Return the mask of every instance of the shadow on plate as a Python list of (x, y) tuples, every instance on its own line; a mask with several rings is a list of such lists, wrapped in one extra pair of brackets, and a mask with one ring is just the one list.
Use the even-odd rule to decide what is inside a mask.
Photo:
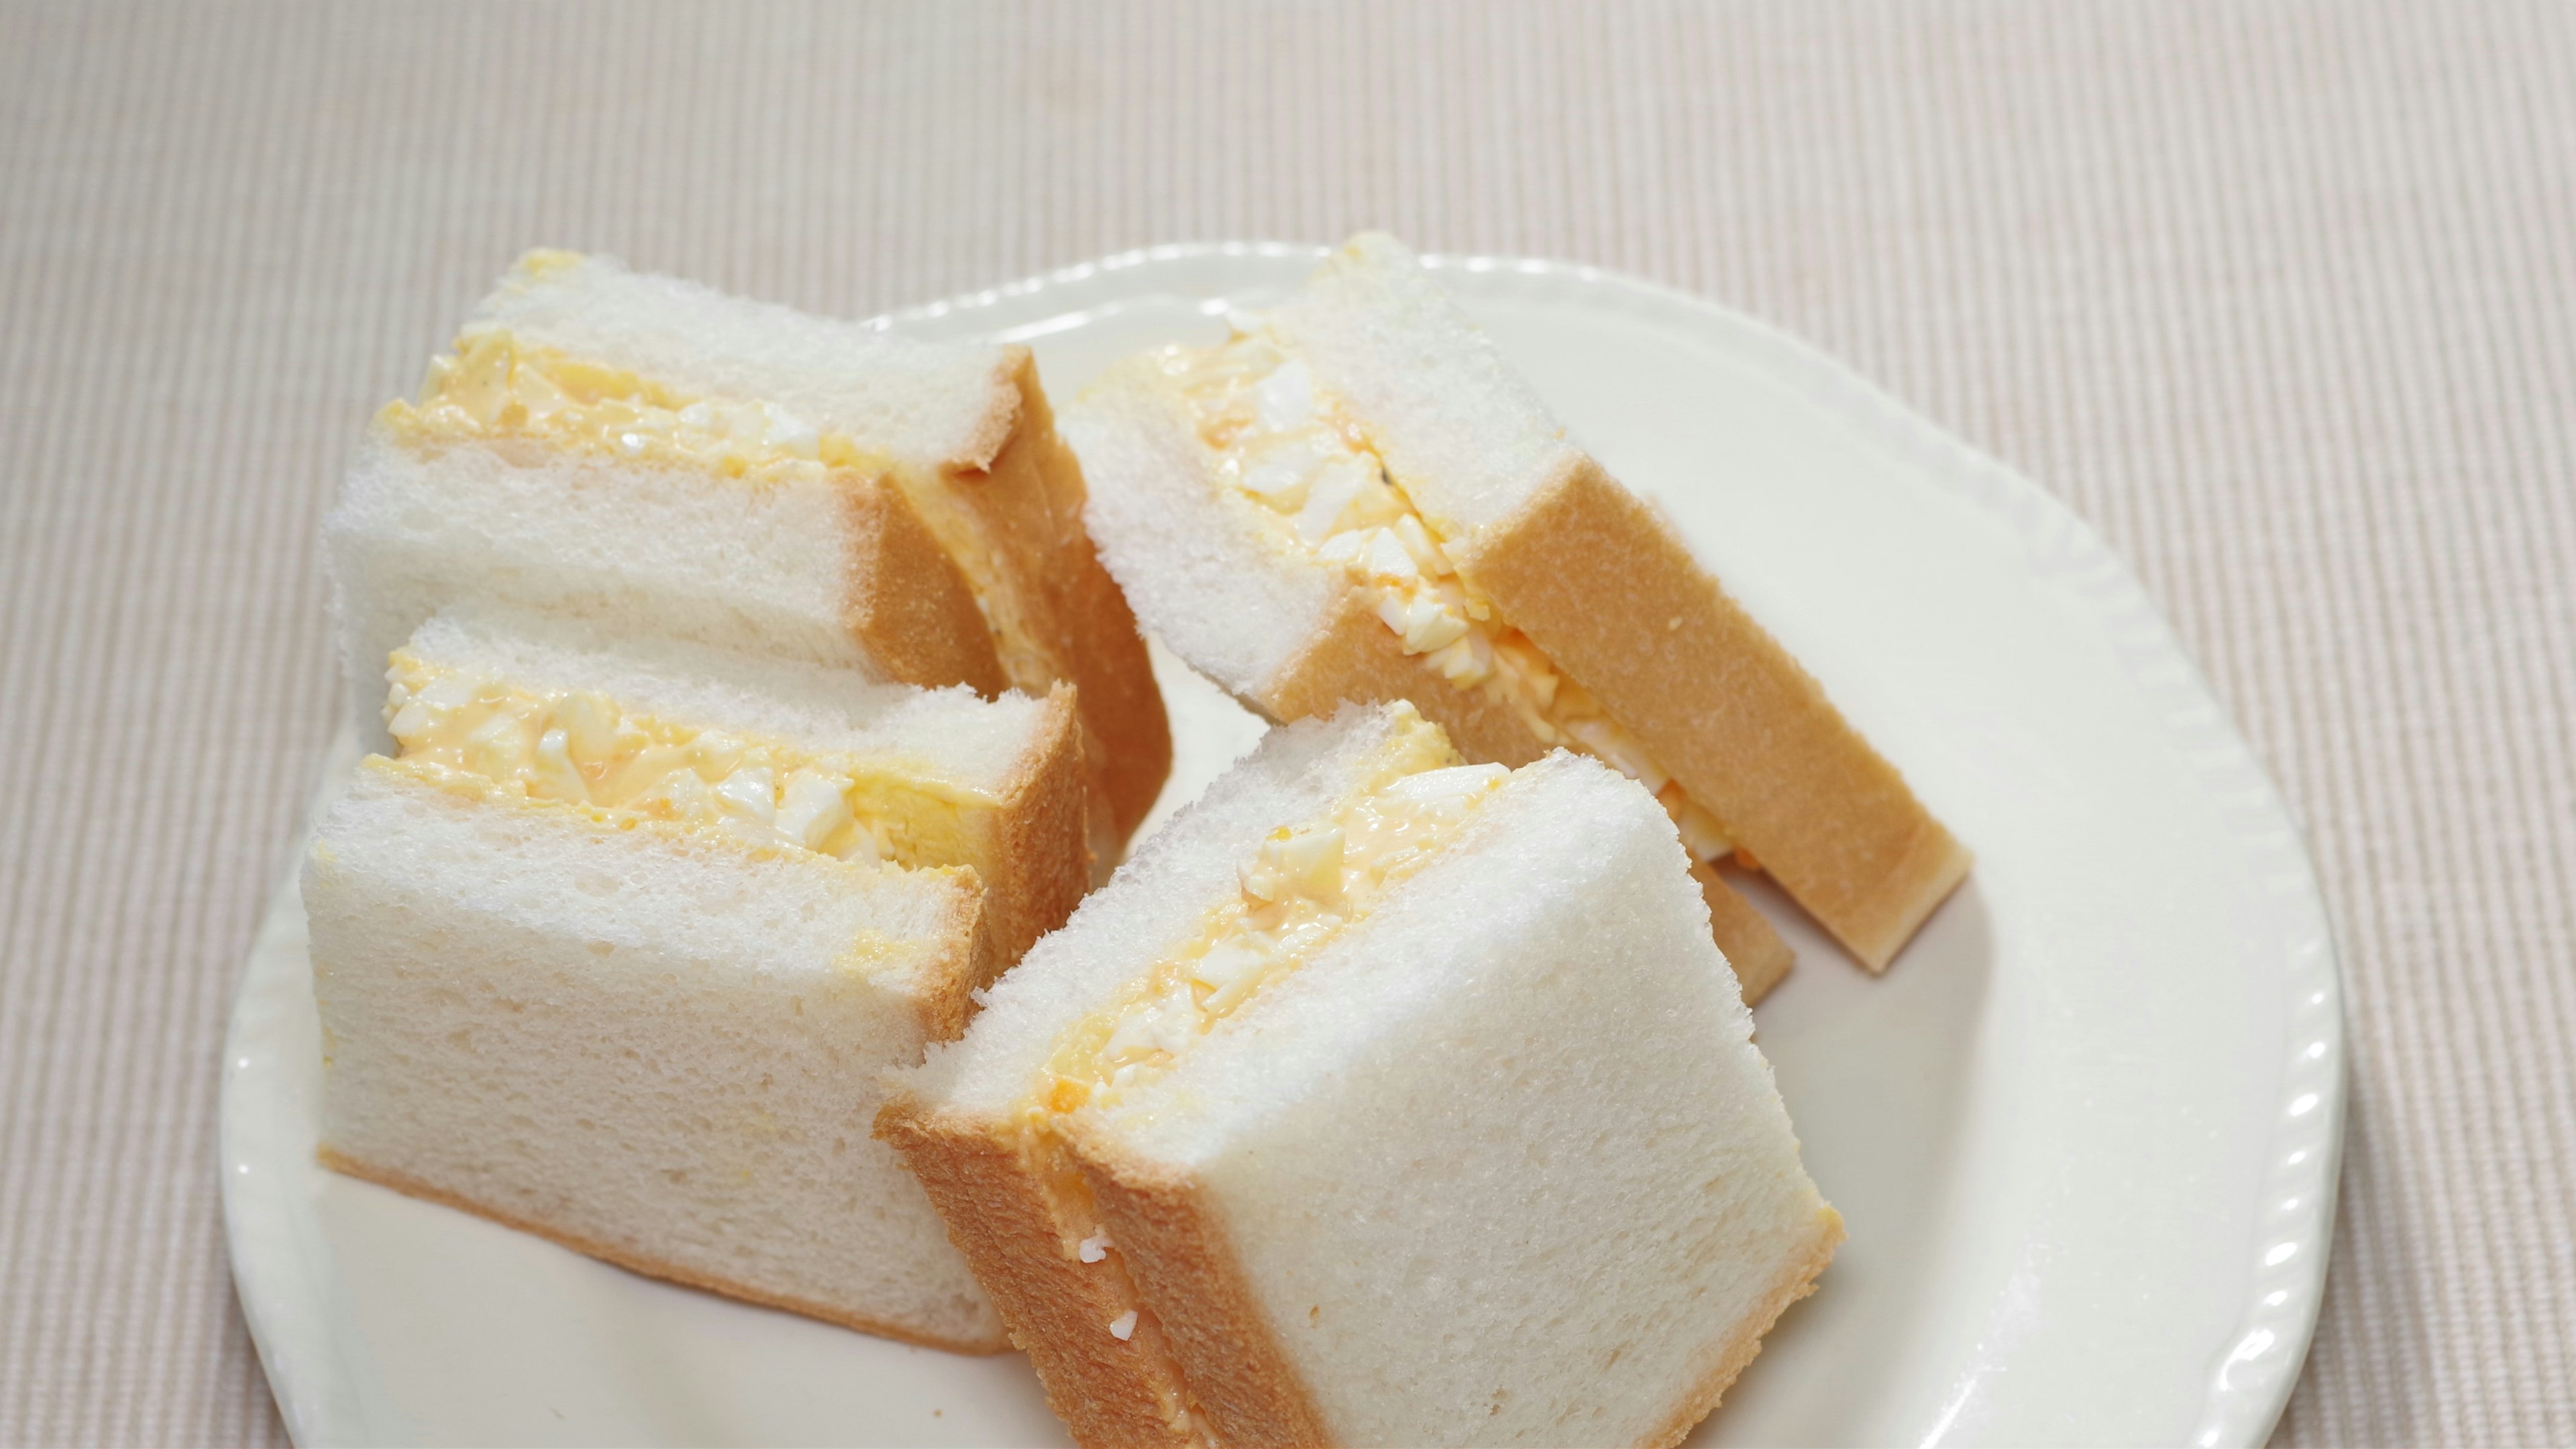
[(1690, 1442), (1852, 1443), (1878, 1399), (1854, 1388), (1900, 1356), (1919, 1331), (1957, 1186), (1954, 1180), (1998, 947), (1990, 904), (1973, 875), (1935, 914), (1885, 977), (1869, 978), (1765, 880), (1737, 881), (1800, 951), (1797, 967), (1756, 1013), (1758, 1042), (1772, 1061), (1811, 1175), (1845, 1219), (1849, 1237), (1812, 1296), (1791, 1308), (1767, 1338), (1762, 1352)]

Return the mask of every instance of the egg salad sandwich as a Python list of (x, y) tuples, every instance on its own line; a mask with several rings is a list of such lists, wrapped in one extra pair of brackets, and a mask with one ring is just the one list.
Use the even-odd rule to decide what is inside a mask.
[[(1270, 313), (1238, 317), (1232, 338), (1209, 349), (1168, 348), (1118, 364), (1065, 412), (1065, 428), (1089, 475), (1091, 532), (1144, 623), (1193, 666), (1274, 719), (1329, 713), (1342, 699), (1407, 700), (1445, 727), (1469, 758), (1520, 765), (1555, 747), (1584, 752), (1639, 780), (1665, 804), (1697, 861), (1756, 863), (1869, 968), (1881, 971), (1969, 868), (1969, 854), (1918, 802), (1896, 770), (1845, 722), (1814, 679), (1704, 570), (1668, 521), (1576, 446), (1526, 382), (1396, 240), (1363, 234), (1337, 250), (1302, 289)], [(1704, 873), (1718, 939), (1754, 997), (1787, 965), (1787, 949), (1735, 893)]]
[(642, 1272), (929, 1345), (987, 1352), (1003, 1347), (997, 1320), (915, 1180), (870, 1130), (883, 1072), (963, 1029), (973, 990), (1070, 909), (1085, 887), (1082, 759), (1069, 687), (1040, 698), (871, 684), (846, 671), (505, 615), (438, 614), (391, 656), (386, 717), (395, 753), (368, 758), (321, 822), (301, 879), (325, 1052), (321, 1157), (335, 1169), (472, 1211)]
[(1812, 1289), (1843, 1231), (1812, 1183), (1670, 817), (1647, 792), (1594, 760), (1558, 750), (1521, 769), (1466, 764), (1438, 727), (1401, 704), (1359, 707), (1275, 729), (992, 988), (971, 1028), (893, 1080), (878, 1126), (917, 1172), (1075, 1439), (1088, 1446), (1221, 1444), (1673, 1444), (1709, 1412), (1786, 1306)]
[(630, 270), (608, 258), (534, 251), (507, 274), (429, 371), (417, 397), (388, 405), (375, 419), (326, 528), (326, 548), (361, 741), (384, 745), (375, 712), (384, 657), (439, 606), (467, 598), (613, 623), (624, 629), (842, 666), (879, 681), (1044, 694), (1055, 683), (1074, 683), (1100, 815), (1096, 846), (1110, 860), (1157, 794), (1171, 758), (1167, 721), (1133, 617), (1084, 534), (1080, 467), (1060, 439), (1025, 347), (927, 344)]

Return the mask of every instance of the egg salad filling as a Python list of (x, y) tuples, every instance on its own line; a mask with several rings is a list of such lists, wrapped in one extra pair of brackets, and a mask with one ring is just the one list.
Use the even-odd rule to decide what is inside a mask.
[(1433, 858), (1510, 773), (1501, 765), (1463, 765), (1443, 732), (1404, 707), (1408, 718), (1357, 789), (1323, 817), (1274, 830), (1239, 869), (1237, 889), (1212, 910), (1194, 939), (1127, 986), (1117, 999), (1067, 1028), (1049, 1058), (1033, 1107), (1041, 1113), (1065, 1113), (1163, 1073), (1209, 1031), (1371, 911), (1387, 890)]
[(1508, 706), (1541, 742), (1593, 755), (1646, 785), (1666, 808), (1695, 858), (1712, 861), (1735, 848), (1723, 826), (1575, 681), (1563, 674), (1527, 636), (1506, 622), (1449, 560), (1437, 527), (1414, 506), (1357, 426), (1318, 385), (1309, 367), (1266, 332), (1253, 329), (1209, 350), (1169, 348), (1161, 356), (1162, 368), (1186, 399), (1225, 484), (1252, 500), (1279, 544), (1340, 567), (1375, 596), (1377, 615), (1409, 655), (1417, 655), (1451, 684)]
[(693, 396), (642, 375), (518, 341), (507, 329), (480, 326), (459, 335), (452, 353), (433, 359), (416, 402), (396, 400), (380, 411), (379, 422), (399, 436), (429, 443), (506, 433), (540, 437), (565, 448), (621, 459), (701, 467), (751, 482), (809, 481), (841, 467), (875, 472), (886, 465), (844, 433), (819, 429), (772, 402)]
[(971, 818), (998, 803), (969, 787), (942, 781), (924, 766), (892, 757), (812, 753), (760, 736), (695, 728), (629, 712), (598, 691), (535, 691), (476, 673), (432, 667), (405, 650), (392, 654), (385, 716), (402, 762), (464, 772), (525, 791), (527, 796), (727, 832), (757, 844), (787, 846), (853, 861), (886, 861), (910, 867), (972, 863)]

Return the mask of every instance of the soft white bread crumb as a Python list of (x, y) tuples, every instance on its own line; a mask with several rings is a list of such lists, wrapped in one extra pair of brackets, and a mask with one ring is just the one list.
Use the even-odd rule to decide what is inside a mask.
[(900, 757), (942, 780), (1001, 798), (1032, 761), (1046, 716), (1043, 701), (1017, 692), (988, 700), (961, 686), (937, 690), (871, 682), (851, 671), (634, 634), (629, 628), (465, 604), (444, 610), (417, 629), (405, 647), (426, 666), (466, 671), (541, 692), (598, 691), (629, 711), (691, 726), (788, 738), (804, 749)]
[(1401, 243), (1383, 234), (1364, 232), (1329, 254), (1322, 268), (1270, 318), (1271, 325), (1367, 426), (1370, 442), (1427, 518), (1456, 529), (1473, 530), (1502, 522), (1541, 488), (1578, 464), (1582, 457), (1537, 394)]
[(371, 761), (322, 823), (303, 877), (325, 1050), (322, 1150), (333, 1164), (520, 1224), (637, 1268), (924, 1342), (990, 1351), (1001, 1346), (998, 1323), (918, 1185), (870, 1131), (881, 1069), (917, 1059), (926, 1034), (960, 1009), (973, 894), (961, 872), (906, 872), (647, 827), (621, 830), (570, 806), (500, 804)]
[(1106, 1003), (1131, 977), (1199, 932), (1210, 904), (1236, 886), (1236, 872), (1270, 830), (1323, 813), (1351, 788), (1356, 771), (1393, 733), (1392, 716), (1380, 709), (1349, 708), (1329, 720), (1304, 721), (1275, 729), (1192, 804), (1173, 816), (1115, 874), (1109, 887), (1089, 895), (1062, 927), (1039, 941), (1014, 969), (983, 992), (983, 1007), (965, 1038), (932, 1048), (920, 1069), (897, 1075), (898, 1086), (932, 1109), (999, 1118), (1033, 1087), (1058, 1032), (1066, 1023)]
[(1014, 376), (1021, 349), (989, 344), (925, 343), (854, 323), (725, 294), (694, 282), (631, 270), (612, 257), (540, 253), (523, 260), (476, 310), (474, 324), (502, 326), (523, 340), (642, 373), (692, 393), (772, 401), (817, 428), (846, 431), (868, 447), (915, 466), (984, 466), (1001, 446), (1018, 403)]
[(827, 480), (753, 488), (689, 470), (467, 443), (428, 459), (378, 434), (361, 447), (323, 534), (354, 718), (362, 745), (381, 750), (389, 742), (378, 716), (386, 656), (429, 616), (452, 601), (478, 599), (736, 650), (802, 658), (877, 676), (843, 621), (851, 525), (845, 496)]
[[(1750, 1343), (1820, 1266), (1840, 1227), (1800, 1165), (1797, 1143), (1669, 821), (1641, 788), (1593, 762), (1558, 753), (1513, 775), (1441, 857), (1391, 890), (1373, 912), (1213, 1031), (1166, 1076), (1072, 1122), (1085, 1156), (1147, 1181), (1182, 1181), (1237, 1261), (1250, 1302), (1335, 1443), (1631, 1444), (1675, 1438), (1707, 1409)], [(1148, 1279), (1146, 1304), (1168, 1322), (1198, 1307), (1159, 1302)]]
[(1281, 549), (1270, 539), (1254, 505), (1231, 488), (1213, 487), (1215, 455), (1200, 438), (1185, 401), (1166, 383), (1149, 358), (1120, 363), (1061, 413), (1061, 431), (1095, 481), (1084, 516), (1104, 562), (1142, 618), (1192, 666), (1256, 709), (1278, 675), (1322, 632), (1330, 609), (1350, 588), (1339, 567)]

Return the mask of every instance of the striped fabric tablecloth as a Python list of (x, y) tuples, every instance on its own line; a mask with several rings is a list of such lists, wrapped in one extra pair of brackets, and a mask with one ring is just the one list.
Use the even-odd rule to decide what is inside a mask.
[(1397, 230), (1425, 248), (1573, 257), (1707, 294), (1814, 340), (2066, 498), (2139, 569), (2301, 813), (2320, 864), (2350, 982), (2353, 1104), (2339, 1233), (2321, 1328), (2283, 1442), (2576, 1442), (2576, 221), (2576, 12), (2563, 5), (1444, 5), (683, 7), (628, 3), (535, 8), (0, 4), (0, 1160), (0, 1440), (175, 1443), (283, 1438), (226, 1276), (214, 1156), (217, 1055), (228, 997), (335, 713), (313, 534), (356, 433), (516, 250), (541, 241), (853, 316), (1154, 241)]

